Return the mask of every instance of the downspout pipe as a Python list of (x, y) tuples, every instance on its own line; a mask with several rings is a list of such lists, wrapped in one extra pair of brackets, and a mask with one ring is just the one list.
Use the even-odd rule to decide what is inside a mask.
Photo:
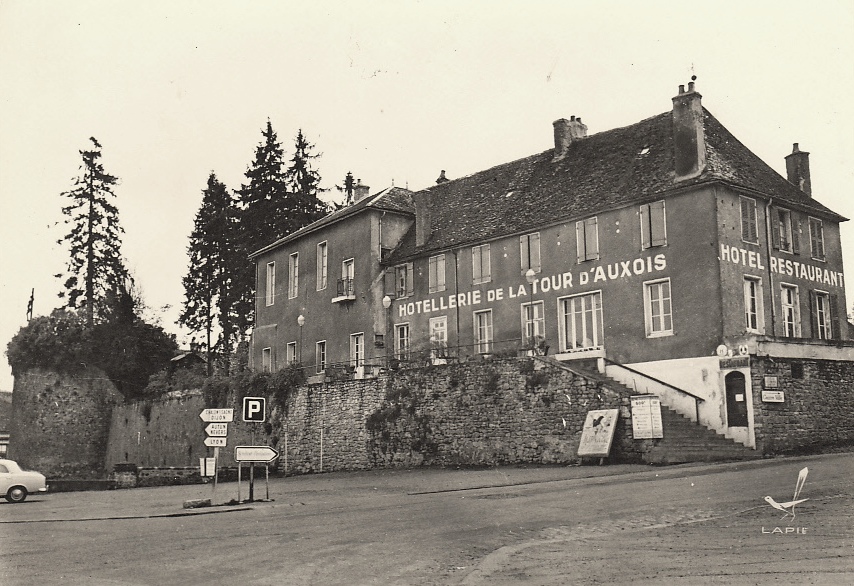
[(773, 239), (772, 234), (771, 215), (770, 211), (773, 204), (773, 197), (770, 197), (765, 207), (766, 243), (766, 256), (769, 278), (769, 292), (771, 307), (771, 336), (776, 336), (776, 317), (775, 294), (775, 288), (773, 274), (771, 267), (771, 252)]

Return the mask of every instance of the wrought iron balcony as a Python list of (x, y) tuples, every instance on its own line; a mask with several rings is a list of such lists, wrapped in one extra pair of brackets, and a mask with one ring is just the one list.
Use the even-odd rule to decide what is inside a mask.
[(350, 278), (346, 278), (337, 280), (337, 295), (332, 300), (333, 303), (338, 303), (344, 301), (348, 301), (355, 300), (354, 279)]

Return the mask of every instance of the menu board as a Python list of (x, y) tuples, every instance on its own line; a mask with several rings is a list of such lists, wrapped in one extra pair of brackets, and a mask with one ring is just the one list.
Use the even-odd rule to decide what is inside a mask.
[(660, 399), (654, 395), (639, 395), (631, 397), (632, 423), (634, 439), (646, 439), (663, 438), (663, 429), (661, 415)]

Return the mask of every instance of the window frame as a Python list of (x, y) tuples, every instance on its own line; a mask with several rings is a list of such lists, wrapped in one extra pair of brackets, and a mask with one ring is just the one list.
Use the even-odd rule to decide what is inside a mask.
[[(810, 216), (808, 221), (810, 236), (810, 247), (811, 259), (819, 261), (826, 261), (826, 249), (824, 239), (823, 226), (823, 222), (821, 219)], [(817, 226), (818, 230), (818, 234), (814, 234), (814, 226)], [(820, 247), (820, 250), (815, 250)]]
[(317, 266), (316, 271), (316, 290), (319, 291), (327, 289), (328, 285), (328, 241), (324, 241), (317, 244), (316, 257)]
[[(833, 313), (832, 305), (833, 299), (829, 292), (821, 290), (813, 290), (814, 305), (813, 310), (814, 314), (815, 338), (821, 340), (834, 340)], [(823, 311), (821, 304), (826, 306)], [(821, 318), (824, 313), (824, 319)]]
[[(490, 243), (483, 244), (471, 247), (472, 263), (472, 284), (481, 284), (491, 282), (491, 262)], [(476, 256), (480, 262), (476, 264)]]
[[(394, 339), (394, 356), (400, 360), (408, 360), (411, 352), (411, 330), (409, 321), (401, 323), (395, 324)], [(400, 335), (404, 330), (406, 334), (405, 337)], [(405, 347), (400, 343), (405, 340)]]
[[(667, 245), (667, 236), (666, 207), (665, 200), (661, 199), (643, 204), (639, 207), (639, 214), (641, 229), (641, 250), (646, 250), (650, 248), (662, 247)], [(656, 221), (660, 215), (660, 226), (656, 226)], [(657, 234), (660, 230), (661, 234)]]
[(267, 307), (272, 306), (275, 304), (276, 263), (275, 261), (271, 261), (266, 264), (266, 270), (265, 279), (266, 283), (265, 298), (265, 304)]
[(541, 245), (540, 247), (541, 240), (539, 232), (533, 232), (525, 235), (521, 235), (519, 239), (520, 245), (520, 264), (521, 274), (526, 274), (528, 270), (533, 270), (536, 275), (542, 271)]
[(286, 344), (286, 361), (289, 365), (297, 362), (297, 341), (291, 341)]
[[(494, 332), (493, 312), (491, 308), (489, 309), (473, 311), (473, 332), (474, 348), (477, 354), (489, 354), (493, 352), (494, 348), (494, 339), (493, 330)], [(482, 323), (482, 318), (486, 321)]]
[(772, 246), (777, 250), (787, 253), (792, 254), (796, 253), (794, 226), (792, 212), (785, 208), (773, 208)]
[(298, 296), (299, 284), (299, 252), (294, 252), (289, 255), (288, 292), (288, 298), (293, 299)]
[[(763, 285), (761, 277), (750, 275), (743, 275), (743, 288), (744, 326), (747, 332), (759, 334), (764, 334), (765, 330)], [(750, 288), (751, 284), (755, 286), (754, 295), (749, 298)], [(755, 314), (756, 324), (751, 326), (750, 316)], [(748, 306), (749, 301), (756, 302), (752, 312)]]
[(273, 373), (274, 364), (272, 347), (266, 347), (262, 349), (262, 358), (261, 362), (262, 372)]
[[(602, 290), (596, 290), (558, 298), (559, 318), (559, 342), (562, 352), (570, 353), (597, 350), (604, 348), (604, 308)], [(577, 315), (574, 311), (570, 313), (566, 309), (573, 303), (575, 299), (588, 298), (592, 301), (598, 299), (598, 307), (592, 306), (589, 311), (586, 306), (581, 308), (583, 330), (586, 329), (587, 323), (584, 313), (591, 312), (594, 334), (591, 346), (576, 346), (574, 341), (578, 338), (575, 328), (576, 322), (573, 318), (572, 347), (570, 347), (570, 333), (567, 329), (567, 315)]]
[(365, 365), (365, 337), (364, 332), (350, 334), (350, 365), (356, 368)]
[[(674, 335), (673, 296), (672, 283), (670, 277), (662, 278), (643, 282), (645, 334), (647, 338), (656, 338)], [(653, 288), (659, 288), (659, 294), (657, 299), (653, 299)], [(667, 284), (667, 297), (663, 293), (663, 284)], [(656, 316), (655, 305), (658, 305), (658, 313)], [(668, 317), (670, 328), (666, 327)]]
[[(447, 315), (429, 318), (428, 325), (428, 332), (432, 358), (445, 357), (448, 352), (448, 320)], [(441, 331), (444, 337), (440, 340), (434, 339), (434, 334), (437, 330), (433, 324), (443, 324)]]
[[(780, 295), (781, 311), (783, 327), (783, 337), (798, 338), (802, 337), (802, 332), (799, 288), (795, 284), (780, 282)], [(786, 293), (793, 291), (793, 299), (791, 303), (788, 302)], [(789, 311), (791, 311), (791, 321), (789, 318)], [(790, 324), (792, 326), (791, 333), (789, 328)]]
[(321, 374), (326, 371), (327, 363), (327, 345), (326, 340), (320, 340), (315, 342), (315, 369), (317, 374)]
[(394, 266), (395, 276), (395, 298), (402, 299), (414, 295), (414, 279), (413, 281), (414, 266), (412, 262)]
[[(523, 344), (526, 348), (533, 349), (538, 342), (537, 338), (538, 336), (545, 341), (545, 329), (544, 300), (522, 303), (520, 306), (520, 312)], [(533, 316), (528, 314), (532, 313), (528, 310), (533, 310)]]
[[(587, 261), (597, 260), (600, 258), (598, 232), (598, 217), (594, 216), (583, 220), (576, 221), (577, 264), (580, 264)], [(590, 233), (593, 232), (593, 242), (591, 242)], [(593, 243), (593, 250), (591, 251), (589, 244)]]

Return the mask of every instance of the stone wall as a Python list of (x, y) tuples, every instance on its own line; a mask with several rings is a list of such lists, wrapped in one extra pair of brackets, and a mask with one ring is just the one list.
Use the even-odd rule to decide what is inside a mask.
[[(757, 450), (769, 454), (806, 452), (819, 450), (827, 446), (854, 445), (854, 419), (851, 415), (851, 406), (854, 399), (854, 363), (845, 361), (774, 358), (770, 357), (751, 357), (751, 365), (756, 441)], [(763, 402), (761, 396), (766, 376), (777, 376), (778, 388), (768, 390), (783, 391), (785, 400), (781, 403)]]
[(26, 468), (37, 470), (51, 478), (102, 478), (105, 473), (105, 454), (110, 428), (110, 414), (114, 406), (123, 399), (102, 371), (90, 367), (72, 376), (39, 369), (32, 369), (22, 373), (16, 373), (13, 396), (13, 417), (11, 422), (9, 456)]

